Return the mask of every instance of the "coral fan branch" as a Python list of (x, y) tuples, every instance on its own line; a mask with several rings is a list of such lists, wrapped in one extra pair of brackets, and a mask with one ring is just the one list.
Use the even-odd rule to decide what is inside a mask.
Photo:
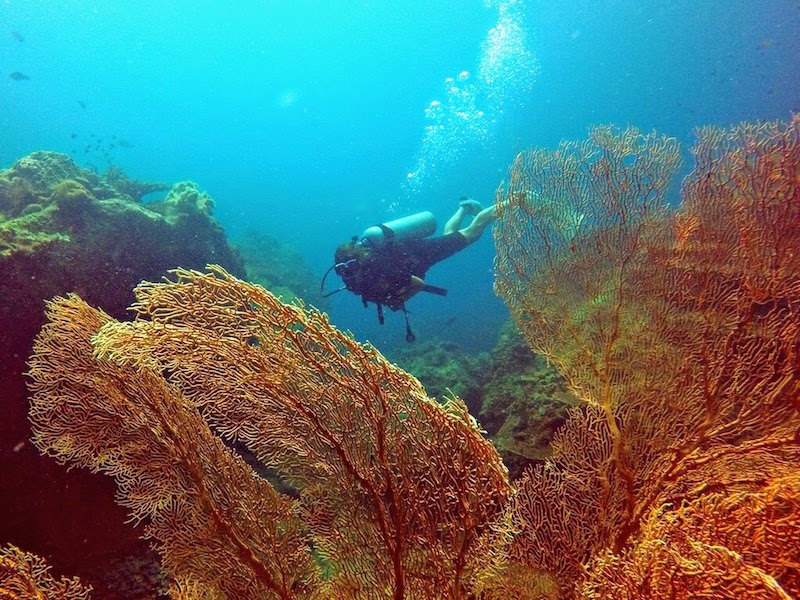
[(88, 600), (92, 588), (81, 584), (77, 578), (66, 578), (54, 579), (49, 573), (50, 567), (39, 557), (23, 551), (12, 545), (0, 548), (0, 597), (4, 600)]
[[(449, 597), (460, 598), (495, 570), (503, 548), (485, 543), (484, 536), (494, 534), (511, 491), (505, 467), (460, 400), (451, 398), (440, 404), (427, 397), (418, 381), (330, 325), (325, 314), (281, 302), (266, 290), (236, 279), (217, 266), (204, 273), (177, 269), (175, 281), (138, 286), (135, 323), (120, 323), (98, 315), (77, 299), (55, 301), (31, 361), (34, 397), (31, 412), (39, 447), (65, 459), (116, 475), (123, 503), (132, 508), (134, 520), (151, 519), (147, 532), (161, 542), (167, 568), (173, 574), (240, 598), (260, 593), (292, 598), (320, 592), (349, 597), (371, 597), (379, 589), (396, 598), (427, 596), (432, 588)], [(221, 437), (244, 445), (300, 492), (300, 501), (292, 502), (280, 496), (229, 452), (207, 427), (206, 420)], [(212, 557), (188, 546), (191, 539), (224, 540), (224, 556), (214, 559), (218, 567), (204, 573), (200, 567)], [(308, 548), (328, 567), (329, 580), (321, 584)], [(78, 406), (81, 418), (69, 414), (72, 406)]]
[(304, 514), (313, 532), (315, 549), (339, 567), (340, 585), (350, 588), (387, 587), (397, 596), (430, 586), (431, 582), (458, 595), (465, 577), (472, 577), (487, 557), (477, 556), (469, 549), (481, 531), (501, 509), (510, 493), (505, 468), (494, 449), (482, 436), (459, 400), (452, 399), (442, 406), (428, 398), (417, 381), (386, 361), (379, 353), (331, 327), (324, 313), (284, 304), (262, 288), (239, 281), (216, 267), (206, 274), (178, 269), (176, 282), (143, 285), (136, 289), (139, 320), (102, 331), (97, 340), (97, 349), (115, 360), (146, 363), (166, 374), (201, 409), (220, 434), (243, 444), (300, 490)]

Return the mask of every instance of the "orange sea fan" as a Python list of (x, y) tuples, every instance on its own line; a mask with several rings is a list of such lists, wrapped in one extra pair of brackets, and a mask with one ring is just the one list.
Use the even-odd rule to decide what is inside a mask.
[[(556, 577), (562, 595), (569, 598), (587, 574), (581, 565), (595, 556), (606, 556), (608, 564), (625, 556), (652, 511), (661, 505), (700, 501), (707, 493), (753, 493), (795, 469), (800, 456), (798, 397), (800, 393), (800, 230), (798, 226), (800, 166), (800, 120), (698, 131), (697, 166), (683, 186), (684, 203), (676, 215), (657, 200), (668, 182), (651, 174), (665, 174), (673, 148), (647, 135), (632, 143), (633, 131), (592, 133), (589, 143), (523, 155), (513, 164), (510, 188), (498, 190), (501, 217), (496, 230), (498, 287), (535, 351), (543, 352), (562, 370), (568, 384), (588, 406), (574, 411), (554, 442), (552, 458), (522, 481), (513, 507), (522, 531), (511, 548), (513, 558), (533, 570)], [(568, 246), (550, 214), (535, 207), (547, 194), (588, 214)], [(664, 556), (693, 555), (700, 565), (710, 565), (717, 559), (730, 566), (729, 578), (751, 577), (734, 569), (736, 548), (727, 554), (701, 548), (710, 539), (682, 549), (666, 547)], [(763, 564), (764, 576), (787, 584), (796, 576), (789, 571), (779, 573)]]
[(119, 365), (94, 357), (91, 339), (111, 318), (74, 297), (54, 299), (48, 306), (48, 321), (37, 338), (30, 364), (32, 398), (30, 412), (37, 448), (55, 458), (114, 476), (118, 485), (118, 502), (130, 509), (133, 522), (146, 522), (146, 535), (155, 541), (165, 569), (171, 576), (193, 578), (207, 587), (237, 598), (309, 597), (321, 584), (306, 549), (307, 537), (295, 514), (295, 502), (276, 493), (267, 481), (255, 476), (249, 466), (212, 434), (195, 406), (185, 399), (179, 390), (146, 368)]
[[(138, 319), (132, 323), (115, 322), (75, 298), (54, 301), (31, 360), (32, 418), (39, 448), (60, 458), (113, 474), (119, 483), (121, 502), (132, 509), (135, 520), (149, 520), (147, 534), (159, 541), (167, 571), (174, 576), (233, 597), (369, 597), (385, 593), (392, 597), (461, 597), (499, 569), (503, 549), (484, 540), (511, 492), (505, 467), (460, 400), (451, 398), (440, 404), (427, 397), (418, 381), (386, 361), (379, 353), (331, 327), (324, 313), (284, 304), (262, 288), (242, 282), (215, 266), (206, 273), (176, 270), (176, 281), (141, 285), (136, 289)], [(207, 423), (221, 436), (246, 446), (299, 492), (296, 502), (274, 491), (213, 434)]]
[(88, 600), (92, 587), (82, 585), (77, 578), (64, 578), (56, 579), (49, 574), (50, 567), (39, 557), (11, 545), (0, 548), (0, 597), (4, 600)]
[(800, 580), (797, 567), (800, 561), (800, 476), (796, 471), (776, 479), (758, 491), (712, 492), (676, 508), (666, 506), (653, 512), (642, 532), (641, 537), (629, 550), (618, 556), (608, 552), (601, 553), (589, 564), (587, 581), (582, 586), (581, 597), (588, 599), (677, 598), (695, 598), (701, 596), (720, 598), (762, 598), (787, 599), (800, 595)]

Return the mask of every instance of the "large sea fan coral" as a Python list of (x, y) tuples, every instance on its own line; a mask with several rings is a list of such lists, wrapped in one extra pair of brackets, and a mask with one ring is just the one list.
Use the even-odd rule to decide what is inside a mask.
[[(698, 131), (697, 166), (684, 183), (682, 207), (674, 213), (662, 198), (678, 155), (671, 140), (603, 128), (593, 131), (589, 142), (521, 155), (512, 168), (511, 186), (498, 192), (501, 216), (496, 232), (498, 249), (498, 292), (505, 297), (534, 350), (548, 355), (586, 406), (574, 410), (553, 444), (553, 458), (521, 481), (513, 510), (522, 532), (511, 549), (516, 561), (556, 578), (562, 596), (573, 596), (591, 558), (629, 552), (653, 511), (700, 501), (708, 494), (761, 493), (770, 483), (795, 471), (800, 452), (798, 407), (800, 323), (800, 118), (791, 122), (741, 126), (731, 130), (705, 129)], [(766, 587), (771, 576), (796, 594), (796, 559), (787, 552), (764, 568)], [(684, 590), (702, 590), (716, 575), (700, 566)], [(721, 559), (693, 546), (699, 566)], [(578, 227), (565, 228), (564, 214), (582, 214)], [(744, 548), (730, 547), (728, 557), (744, 553)], [(584, 588), (601, 597), (599, 587)]]
[[(351, 597), (440, 595), (457, 598), (495, 570), (495, 549), (479, 538), (502, 509), (511, 491), (503, 462), (455, 397), (440, 405), (426, 396), (418, 381), (333, 327), (322, 313), (284, 304), (268, 292), (213, 268), (207, 273), (178, 270), (175, 281), (138, 286), (135, 323), (118, 323), (74, 297), (52, 301), (48, 310), (49, 321), (38, 338), (31, 363), (33, 398), (30, 415), (39, 448), (55, 457), (112, 474), (118, 481), (121, 502), (130, 508), (134, 519), (148, 521), (147, 534), (157, 541), (169, 574), (237, 598), (328, 596)], [(217, 438), (208, 424), (223, 438), (242, 443), (300, 492), (298, 501), (279, 494)]]

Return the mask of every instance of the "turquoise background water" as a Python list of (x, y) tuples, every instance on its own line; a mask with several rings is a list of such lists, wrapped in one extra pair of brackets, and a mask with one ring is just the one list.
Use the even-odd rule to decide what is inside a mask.
[[(782, 118), (800, 110), (800, 3), (795, 0), (559, 1), (362, 1), (163, 2), (0, 0), (0, 168), (37, 149), (69, 153), (82, 165), (105, 169), (110, 160), (136, 179), (171, 182), (193, 179), (216, 199), (216, 217), (233, 239), (248, 228), (266, 231), (296, 248), (320, 275), (331, 264), (334, 247), (371, 224), (421, 210), (433, 210), (442, 227), (463, 194), (489, 203), (516, 152), (531, 146), (555, 146), (561, 138), (582, 139), (591, 125), (611, 123), (658, 130), (683, 141), (688, 170), (694, 126)], [(477, 244), (429, 271), (429, 282), (450, 289), (448, 298), (420, 296), (408, 303), (418, 340), (441, 336), (478, 351), (490, 348), (508, 311), (492, 292), (493, 241), (487, 234)], [(329, 307), (334, 323), (382, 347), (405, 343), (402, 315), (390, 313), (383, 328), (355, 296), (339, 294)], [(18, 81), (7, 75), (21, 71), (31, 79)]]

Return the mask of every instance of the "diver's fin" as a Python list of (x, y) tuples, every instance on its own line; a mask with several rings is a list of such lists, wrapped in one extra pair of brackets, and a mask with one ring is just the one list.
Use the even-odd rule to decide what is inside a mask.
[(446, 296), (448, 292), (447, 289), (426, 284), (420, 290), (441, 296)]

